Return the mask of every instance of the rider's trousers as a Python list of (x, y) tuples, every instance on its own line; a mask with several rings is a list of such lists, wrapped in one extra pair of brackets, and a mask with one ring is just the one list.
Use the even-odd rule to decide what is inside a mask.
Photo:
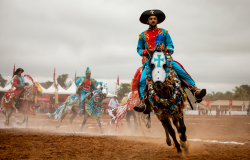
[(87, 93), (90, 93), (87, 91), (80, 91), (80, 102), (81, 100), (80, 106), (79, 113), (83, 107), (84, 102), (83, 101), (84, 98)]
[[(173, 69), (174, 69), (178, 76), (184, 79), (189, 85), (194, 86), (195, 86), (195, 83), (193, 79), (188, 75), (186, 71), (182, 69), (182, 68), (179, 64), (174, 61), (171, 61), (170, 64), (171, 64)], [(144, 93), (143, 91), (146, 86), (146, 69), (144, 68), (142, 72), (139, 85), (140, 99), (145, 95), (145, 91)]]

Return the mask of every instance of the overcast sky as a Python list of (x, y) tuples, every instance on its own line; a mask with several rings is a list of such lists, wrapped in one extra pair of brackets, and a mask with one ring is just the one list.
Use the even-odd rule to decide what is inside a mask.
[(172, 38), (175, 48), (175, 52), (172, 57), (181, 63), (193, 78), (199, 88), (206, 88), (209, 93), (213, 91), (231, 91), (237, 85), (246, 84), (250, 84), (250, 23), (249, 19), (250, 11), (250, 1), (246, 0), (190, 0), (186, 1), (180, 0), (152, 0), (148, 1), (144, 0), (97, 0), (93, 1), (87, 0), (38, 0), (0, 0), (0, 73), (5, 77), (12, 75), (13, 66), (20, 67), (25, 70), (25, 74), (29, 74), (37, 80), (41, 82), (52, 80), (54, 66), (56, 69), (56, 75), (67, 73), (72, 79), (76, 71), (78, 77), (85, 74), (86, 67), (90, 67), (92, 73), (92, 77), (99, 81), (103, 81), (108, 84), (110, 93), (114, 91), (116, 78), (119, 74), (121, 84), (123, 82), (130, 83), (137, 69), (141, 64), (141, 59), (136, 50), (139, 34), (147, 29), (149, 26), (139, 23), (139, 17), (143, 11), (151, 9), (161, 9), (166, 15), (166, 20), (157, 27), (167, 29)]

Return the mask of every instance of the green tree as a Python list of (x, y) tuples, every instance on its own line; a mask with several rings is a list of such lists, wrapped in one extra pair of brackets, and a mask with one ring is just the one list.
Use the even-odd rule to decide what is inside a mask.
[(40, 84), (43, 88), (47, 89), (54, 83), (52, 81), (48, 81), (46, 82), (41, 82)]
[(233, 99), (240, 100), (248, 100), (249, 99), (249, 95), (248, 95), (246, 90), (242, 87), (241, 86), (239, 87), (236, 86), (234, 90), (233, 88), (234, 94), (233, 95)]
[(248, 85), (245, 84), (240, 86), (241, 87), (245, 90), (246, 90), (247, 94), (250, 95), (250, 85)]
[(0, 73), (0, 85), (1, 87), (5, 87), (5, 86), (7, 82), (8, 81), (4, 79)]
[(129, 93), (130, 91), (129, 86), (131, 85), (128, 83), (121, 83), (119, 87), (119, 89), (118, 87), (116, 94), (117, 92), (117, 97), (118, 101), (121, 101), (124, 96), (125, 98), (125, 94)]
[(63, 75), (59, 75), (57, 79), (58, 84), (62, 87), (62, 88), (67, 89), (72, 85), (73, 81), (71, 81), (67, 82), (68, 76), (68, 74), (61, 74)]

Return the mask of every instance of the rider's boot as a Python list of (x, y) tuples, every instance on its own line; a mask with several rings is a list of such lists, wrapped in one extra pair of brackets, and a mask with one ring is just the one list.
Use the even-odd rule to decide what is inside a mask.
[(145, 100), (143, 97), (138, 104), (134, 107), (134, 110), (138, 112), (144, 112), (147, 108), (146, 103), (145, 105)]
[(143, 97), (138, 104), (134, 107), (134, 110), (138, 112), (143, 112), (145, 114), (149, 114), (151, 110), (150, 107), (151, 106), (149, 106), (145, 103), (145, 99)]
[(195, 97), (196, 98), (196, 102), (200, 103), (202, 100), (202, 99), (206, 94), (206, 89), (199, 90), (197, 87), (191, 87), (189, 88)]

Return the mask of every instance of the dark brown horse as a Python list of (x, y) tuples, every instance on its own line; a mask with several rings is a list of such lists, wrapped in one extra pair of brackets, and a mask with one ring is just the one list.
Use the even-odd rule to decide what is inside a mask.
[[(151, 55), (149, 59), (146, 63), (147, 75), (147, 84), (148, 84), (144, 90), (146, 93), (142, 100), (140, 105), (146, 105), (144, 112), (147, 115), (152, 109), (156, 111), (156, 115), (161, 122), (165, 130), (166, 136), (166, 142), (170, 147), (171, 143), (169, 133), (173, 140), (178, 153), (182, 153), (181, 147), (187, 149), (187, 143), (186, 145), (187, 138), (186, 133), (186, 129), (183, 118), (183, 107), (177, 107), (175, 115), (168, 114), (172, 112), (170, 104), (172, 104), (170, 100), (179, 96), (182, 101), (178, 101), (177, 98), (175, 102), (183, 106), (184, 106), (185, 93), (183, 89), (184, 88), (180, 88), (181, 82), (174, 70), (171, 68), (170, 61), (170, 55), (165, 56), (163, 52), (149, 51), (147, 52)], [(180, 138), (180, 144), (177, 140), (175, 132), (171, 124), (170, 118), (172, 117), (173, 123), (176, 127)], [(162, 78), (162, 81), (156, 80)], [(177, 90), (179, 92), (176, 94)]]

